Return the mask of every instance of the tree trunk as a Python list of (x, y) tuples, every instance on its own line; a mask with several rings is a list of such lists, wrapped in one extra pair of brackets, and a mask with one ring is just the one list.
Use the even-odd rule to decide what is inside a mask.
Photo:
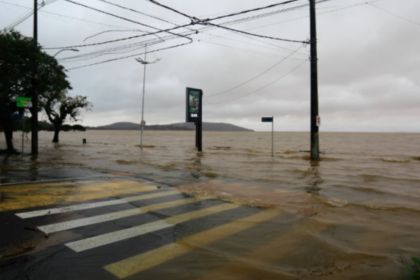
[(1, 95), (0, 98), (0, 122), (3, 128), (6, 142), (7, 146), (7, 151), (10, 152), (14, 152), (13, 141), (12, 143), (13, 133), (13, 125), (11, 120), (10, 119), (10, 111), (8, 107), (5, 103), (5, 99)]
[(60, 126), (56, 125), (55, 126), (54, 133), (54, 137), (52, 141), (52, 142), (57, 143), (59, 142), (59, 138)]
[(3, 126), (5, 138), (7, 146), (7, 151), (10, 152), (14, 152), (14, 148), (13, 144), (12, 139), (13, 132), (12, 127), (10, 124), (4, 123)]

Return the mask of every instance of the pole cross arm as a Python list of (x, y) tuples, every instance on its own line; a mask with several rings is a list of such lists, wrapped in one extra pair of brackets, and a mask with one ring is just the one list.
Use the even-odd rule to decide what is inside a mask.
[(140, 63), (143, 64), (153, 64), (158, 62), (162, 59), (160, 58), (155, 60), (151, 62), (147, 61), (144, 60), (140, 58), (136, 58), (135, 60)]

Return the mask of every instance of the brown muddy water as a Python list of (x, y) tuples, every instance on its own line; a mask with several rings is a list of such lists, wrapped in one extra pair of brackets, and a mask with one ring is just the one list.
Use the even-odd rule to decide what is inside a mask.
[[(309, 161), (309, 153), (301, 151), (309, 149), (309, 133), (283, 132), (275, 133), (275, 155), (271, 158), (271, 132), (203, 132), (203, 153), (197, 153), (194, 147), (195, 138), (194, 132), (145, 132), (143, 142), (147, 147), (139, 149), (140, 131), (89, 131), (84, 133), (76, 132), (62, 132), (58, 146), (51, 143), (52, 133), (41, 132), (41, 155), (35, 160), (15, 156), (9, 159), (13, 164), (3, 168), (3, 175), (9, 172), (36, 172), (44, 167), (53, 167), (62, 172), (71, 167), (79, 167), (92, 170), (137, 176), (168, 184), (195, 195), (217, 198), (241, 204), (259, 207), (277, 208), (288, 213), (299, 215), (301, 219), (293, 220), (287, 225), (290, 230), (284, 233), (280, 243), (272, 245), (276, 252), (276, 258), (268, 258), (266, 252), (259, 255), (245, 254), (233, 265), (214, 273), (211, 278), (236, 279), (402, 279), (400, 271), (400, 259), (409, 256), (420, 256), (420, 135), (399, 133), (320, 133), (321, 162), (317, 163)], [(82, 145), (82, 138), (87, 138), (87, 146)], [(20, 141), (16, 138), (15, 145), (19, 148)], [(0, 148), (4, 146), (4, 140), (0, 139)]]

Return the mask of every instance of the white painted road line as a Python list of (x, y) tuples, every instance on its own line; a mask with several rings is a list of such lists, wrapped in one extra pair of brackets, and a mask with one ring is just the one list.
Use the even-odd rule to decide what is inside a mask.
[(225, 211), (237, 208), (240, 206), (233, 204), (224, 204), (207, 208), (171, 217), (166, 219), (137, 226), (130, 228), (117, 231), (69, 243), (65, 245), (76, 252), (81, 252), (101, 246), (106, 245), (138, 236), (155, 231), (171, 227), (177, 224), (194, 219)]
[(24, 219), (43, 216), (69, 212), (80, 210), (90, 209), (95, 208), (114, 205), (123, 204), (129, 202), (148, 199), (161, 197), (168, 196), (181, 193), (178, 191), (165, 191), (167, 192), (162, 192), (144, 195), (123, 198), (114, 200), (82, 204), (69, 206), (65, 207), (55, 208), (20, 213), (15, 214), (20, 218)]
[(70, 221), (59, 223), (38, 227), (38, 229), (46, 233), (52, 233), (65, 230), (86, 226), (115, 220), (131, 216), (137, 215), (151, 211), (177, 206), (185, 204), (192, 203), (206, 199), (207, 198), (190, 198), (186, 199), (178, 200), (143, 207), (139, 208), (133, 209), (112, 213), (100, 215), (92, 217), (84, 218)]

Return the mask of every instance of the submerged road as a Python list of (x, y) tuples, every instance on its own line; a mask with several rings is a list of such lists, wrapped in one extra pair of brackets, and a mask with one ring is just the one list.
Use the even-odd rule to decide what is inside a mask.
[(347, 269), (345, 263), (341, 267), (330, 260), (336, 257), (334, 248), (317, 243), (317, 235), (327, 234), (335, 226), (325, 222), (317, 221), (302, 215), (285, 212), (281, 210), (244, 206), (205, 197), (194, 197), (171, 188), (149, 182), (123, 178), (116, 178), (112, 180), (68, 181), (1, 186), (2, 198), (0, 206), (0, 279), (154, 279), (293, 279), (310, 276), (325, 279), (336, 279), (335, 273)]

